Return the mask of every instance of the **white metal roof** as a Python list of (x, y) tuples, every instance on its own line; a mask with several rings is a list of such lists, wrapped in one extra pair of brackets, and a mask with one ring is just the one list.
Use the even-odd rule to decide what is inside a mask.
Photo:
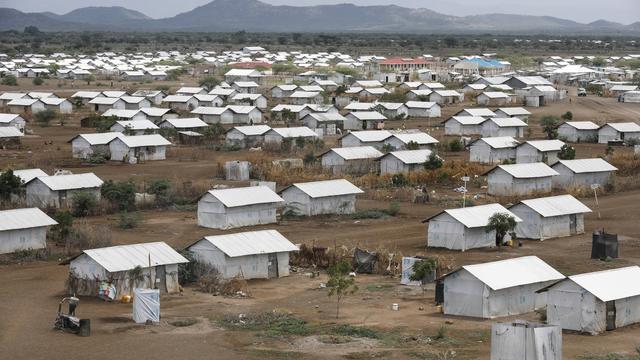
[(433, 102), (412, 101), (411, 101), (408, 101), (405, 103), (408, 108), (413, 109), (429, 109), (437, 105), (437, 103)]
[[(521, 222), (521, 219), (501, 205), (496, 203), (490, 204), (461, 208), (444, 210), (443, 212), (448, 214), (468, 228), (485, 227), (488, 223), (491, 216), (497, 213), (506, 213), (515, 218), (516, 222)], [(441, 214), (441, 212), (426, 220), (427, 221)]]
[(300, 127), (296, 127), (278, 128), (273, 128), (270, 130), (278, 134), (284, 138), (310, 137), (318, 137), (317, 133), (305, 126)]
[(58, 223), (53, 219), (37, 208), (24, 208), (20, 209), (13, 209), (0, 211), (0, 231), (14, 230), (31, 228), (57, 225)]
[(488, 120), (493, 122), (499, 127), (526, 127), (527, 125), (525, 122), (516, 117), (510, 117), (508, 118), (492, 118)]
[(6, 138), (21, 137), (25, 135), (17, 128), (13, 126), (3, 126), (1, 127), (0, 128), (0, 138)]
[(205, 89), (201, 87), (182, 87), (176, 91), (176, 94), (188, 94), (192, 95), (197, 94), (203, 91)]
[(219, 115), (226, 111), (227, 111), (227, 107), (206, 107), (200, 106), (191, 111), (192, 114), (211, 115)]
[(81, 174), (75, 174), (51, 176), (36, 177), (38, 179), (53, 191), (66, 190), (70, 190), (100, 187), (103, 183), (103, 181), (93, 173), (85, 173)]
[(520, 202), (544, 217), (550, 217), (573, 214), (585, 213), (592, 212), (588, 207), (571, 195), (567, 194), (568, 195), (563, 195), (540, 198), (524, 200)]
[(138, 266), (144, 268), (151, 266), (157, 266), (173, 264), (187, 263), (189, 261), (164, 242), (155, 242), (153, 243), (146, 243), (116, 246), (86, 250), (82, 252), (91, 258), (109, 272), (127, 271), (133, 269)]
[(175, 128), (181, 129), (182, 128), (195, 128), (206, 127), (209, 125), (198, 118), (175, 118), (171, 119), (167, 119), (162, 121), (172, 125)]
[[(503, 170), (515, 178), (539, 178), (553, 176), (560, 174), (554, 170), (546, 164), (540, 162), (538, 163), (508, 164), (509, 165), (499, 165), (493, 169), (499, 168)], [(492, 172), (492, 170), (488, 172)]]
[(40, 101), (47, 105), (54, 106), (58, 106), (67, 100), (64, 98), (44, 97), (43, 98), (39, 98)]
[(527, 110), (521, 107), (501, 107), (503, 108), (499, 108), (495, 111), (500, 111), (504, 113), (509, 116), (513, 116), (530, 115), (532, 114)]
[(559, 164), (561, 164), (565, 166), (573, 172), (578, 173), (601, 172), (614, 171), (618, 170), (618, 169), (604, 160), (600, 158), (592, 158), (590, 159), (584, 159), (564, 160), (560, 160), (552, 166), (555, 167)]
[(255, 82), (253, 81), (237, 81), (232, 84), (235, 85), (241, 88), (256, 88), (260, 86)]
[(145, 100), (147, 98), (140, 96), (121, 96), (123, 97), (119, 97), (125, 102), (131, 104), (137, 104)]
[(481, 94), (482, 95), (484, 95), (492, 99), (503, 98), (509, 98), (509, 94), (503, 93), (505, 92), (486, 91)]
[(110, 117), (114, 116), (118, 118), (130, 119), (133, 118), (140, 113), (140, 110), (126, 109), (118, 109), (110, 108), (101, 115), (104, 117)]
[(407, 144), (410, 142), (414, 142), (420, 145), (425, 145), (438, 143), (439, 141), (428, 134), (423, 132), (416, 131), (412, 131), (408, 132), (404, 131), (402, 132), (391, 132), (392, 136), (400, 140), (402, 143)]
[(109, 132), (105, 133), (100, 133), (80, 134), (70, 140), (72, 141), (76, 138), (80, 137), (86, 141), (91, 145), (105, 145), (114, 139), (122, 136), (122, 133), (116, 132)]
[(339, 113), (311, 113), (306, 116), (309, 116), (313, 118), (317, 121), (319, 122), (336, 121), (343, 121), (347, 119)]
[(640, 267), (635, 266), (621, 268), (601, 271), (569, 276), (569, 279), (573, 281), (599, 299), (604, 302), (637, 296), (640, 295)]
[(384, 155), (372, 146), (360, 146), (358, 147), (334, 148), (330, 149), (339, 156), (346, 160), (371, 159), (375, 159)]
[(256, 106), (246, 106), (234, 105), (230, 105), (226, 107), (226, 109), (233, 112), (237, 114), (248, 114), (252, 111), (258, 109)]
[(461, 95), (461, 94), (454, 90), (435, 90), (434, 92), (439, 95), (445, 97), (460, 97)]
[(499, 290), (519, 286), (563, 279), (566, 277), (560, 273), (542, 260), (535, 256), (525, 256), (516, 258), (497, 261), (486, 263), (463, 266), (462, 267), (493, 290)]
[(13, 174), (18, 177), (25, 183), (27, 183), (33, 179), (37, 177), (46, 176), (48, 176), (48, 174), (42, 170), (38, 168), (33, 168), (35, 169), (29, 169), (13, 170)]
[(377, 105), (376, 103), (362, 102), (352, 102), (343, 108), (346, 110), (353, 111), (366, 111), (374, 109)]
[(563, 141), (553, 139), (551, 140), (534, 140), (524, 142), (530, 145), (536, 149), (542, 152), (556, 151), (560, 151), (565, 144)]
[(276, 253), (283, 252), (298, 251), (298, 248), (276, 230), (263, 230), (261, 231), (255, 231), (204, 237), (204, 239), (210, 243), (230, 257), (237, 257), (250, 255)]
[(462, 125), (478, 125), (485, 121), (486, 119), (482, 117), (478, 116), (454, 116), (449, 119), (450, 120), (454, 120), (461, 124)]
[(159, 127), (152, 122), (148, 120), (144, 119), (145, 120), (124, 120), (116, 121), (117, 125), (118, 124), (126, 129), (137, 130), (149, 130), (147, 129), (155, 130)]
[(141, 108), (140, 111), (141, 112), (149, 116), (156, 117), (162, 116), (171, 111), (173, 111), (169, 108), (163, 108), (151, 107), (149, 108)]
[(386, 120), (387, 118), (382, 114), (376, 111), (353, 111), (355, 112), (351, 112), (347, 115), (351, 115), (353, 116), (359, 120)]
[(464, 109), (460, 112), (465, 112), (470, 115), (476, 117), (495, 117), (496, 115), (494, 112), (487, 108), (467, 108), (469, 109)]
[(271, 130), (271, 127), (267, 125), (254, 125), (250, 126), (237, 126), (232, 129), (234, 129), (247, 136), (255, 136), (262, 135)]
[(361, 189), (354, 185), (346, 179), (338, 179), (334, 180), (330, 180), (300, 183), (294, 183), (292, 186), (297, 188), (312, 198), (316, 198), (334, 196), (356, 194), (364, 193)]
[(633, 122), (625, 122), (623, 123), (608, 123), (603, 126), (609, 126), (619, 132), (640, 132), (640, 125), (637, 124)]
[(383, 141), (388, 138), (392, 136), (391, 132), (384, 130), (365, 130), (361, 131), (352, 131), (344, 135), (343, 137), (349, 135), (349, 134), (355, 137), (362, 142), (378, 142)]
[(166, 139), (159, 134), (152, 134), (148, 135), (126, 136), (118, 137), (126, 146), (130, 148), (152, 146), (164, 146), (171, 145), (171, 142)]
[(562, 123), (580, 130), (595, 130), (599, 129), (599, 125), (596, 124), (590, 121), (573, 121), (569, 122)]
[(295, 91), (288, 97), (293, 98), (312, 98), (317, 96), (320, 95), (320, 92), (308, 91)]
[(89, 101), (90, 104), (107, 105), (112, 105), (118, 101), (123, 101), (118, 97), (95, 97)]
[(520, 143), (512, 137), (508, 136), (502, 137), (489, 137), (481, 138), (475, 141), (481, 141), (486, 143), (492, 148), (497, 149), (510, 148), (514, 148)]
[(418, 150), (410, 150), (394, 151), (387, 154), (384, 156), (392, 156), (396, 158), (405, 164), (421, 164), (427, 161), (432, 152), (431, 150), (425, 149), (420, 149)]
[(162, 100), (163, 103), (185, 103), (192, 99), (194, 97), (191, 95), (169, 95), (163, 99)]
[(39, 101), (41, 101), (39, 99), (23, 98), (16, 98), (7, 103), (7, 105), (12, 106), (30, 106)]
[(224, 189), (219, 189), (209, 190), (207, 194), (210, 194), (220, 201), (225, 207), (235, 207), (259, 204), (272, 203), (280, 203), (285, 201), (269, 188), (264, 186), (254, 186), (252, 187), (248, 187)]

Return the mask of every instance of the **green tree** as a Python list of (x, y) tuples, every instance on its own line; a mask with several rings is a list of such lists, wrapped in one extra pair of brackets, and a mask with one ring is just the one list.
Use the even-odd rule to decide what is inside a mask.
[(35, 36), (41, 34), (41, 32), (38, 27), (34, 26), (26, 26), (24, 29), (24, 34), (27, 35)]
[(431, 152), (431, 153), (423, 165), (426, 170), (432, 170), (440, 168), (443, 166), (443, 160), (434, 153), (436, 152)]
[(464, 146), (461, 140), (459, 139), (454, 139), (450, 141), (448, 145), (449, 149), (449, 151), (454, 152), (459, 152), (463, 150)]
[(420, 145), (417, 142), (413, 141), (409, 141), (406, 146), (406, 150), (418, 150), (420, 149)]
[(561, 117), (564, 121), (565, 120), (569, 121), (573, 119), (573, 115), (571, 111), (567, 111), (567, 112), (561, 115)]
[(68, 211), (59, 211), (54, 214), (53, 218), (58, 224), (52, 227), (51, 228), (49, 233), (53, 240), (61, 244), (64, 243), (67, 238), (71, 233), (73, 224), (73, 218), (72, 214)]
[(16, 86), (18, 85), (17, 78), (13, 75), (7, 75), (3, 77), (1, 82), (0, 83), (0, 84), (8, 86)]
[(490, 218), (485, 230), (488, 233), (492, 231), (495, 231), (496, 246), (501, 246), (504, 238), (508, 233), (513, 232), (517, 224), (514, 217), (507, 213), (494, 213)]
[(106, 180), (101, 187), (101, 195), (110, 202), (113, 207), (119, 211), (127, 211), (133, 209), (135, 206), (135, 195), (136, 191), (135, 184), (131, 181), (114, 182), (113, 180)]
[(78, 217), (83, 217), (88, 216), (94, 212), (97, 206), (98, 202), (96, 197), (92, 192), (83, 192), (74, 193), (71, 200), (72, 206), (72, 212), (73, 216)]
[(350, 276), (351, 268), (351, 264), (347, 261), (343, 259), (328, 268), (329, 279), (327, 282), (327, 286), (329, 289), (328, 296), (336, 296), (336, 318), (339, 318), (339, 313), (340, 303), (345, 296), (355, 293), (358, 289), (358, 288), (355, 282), (355, 277)]
[(24, 188), (24, 184), (20, 178), (14, 175), (13, 171), (10, 169), (0, 174), (0, 199), (4, 201), (10, 200), (12, 195), (19, 195), (23, 192)]
[(36, 113), (35, 115), (35, 119), (39, 126), (44, 127), (45, 127), (49, 126), (51, 121), (55, 119), (57, 117), (57, 113), (51, 109), (47, 109)]
[(541, 118), (541, 124), (543, 128), (543, 132), (547, 135), (548, 139), (555, 139), (557, 136), (557, 128), (559, 124), (559, 121), (557, 117), (549, 115), (548, 115)]
[(567, 144), (566, 144), (561, 147), (560, 153), (559, 151), (558, 156), (558, 158), (562, 160), (570, 160), (575, 159), (576, 152), (574, 147), (571, 146)]
[(424, 259), (416, 261), (413, 265), (412, 268), (413, 273), (409, 276), (409, 280), (414, 281), (420, 281), (423, 295), (424, 297), (425, 290), (424, 285), (428, 284), (428, 279), (432, 276), (437, 267), (437, 260), (433, 258), (428, 259)]
[(40, 86), (44, 84), (44, 80), (42, 78), (38, 77), (37, 77), (32, 80), (33, 85), (38, 86)]
[(203, 87), (209, 91), (216, 87), (216, 86), (220, 84), (220, 80), (217, 78), (212, 76), (208, 76), (203, 78), (199, 81), (199, 87)]
[(170, 205), (173, 201), (173, 195), (172, 186), (171, 182), (167, 179), (158, 179), (160, 180), (155, 180), (150, 183), (147, 188), (147, 192), (156, 196), (156, 204), (160, 206), (165, 206)]

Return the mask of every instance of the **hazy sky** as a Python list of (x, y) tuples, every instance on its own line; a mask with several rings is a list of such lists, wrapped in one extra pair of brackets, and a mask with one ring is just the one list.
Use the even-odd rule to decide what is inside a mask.
[[(427, 8), (447, 14), (456, 15), (470, 15), (490, 13), (510, 13), (554, 16), (584, 22), (588, 22), (603, 18), (607, 20), (628, 24), (640, 20), (640, 0), (485, 0), (479, 1), (473, 0), (347, 0), (262, 0), (268, 3), (304, 6), (321, 4), (352, 3), (360, 5), (383, 5), (394, 4), (407, 7), (420, 7)], [(207, 3), (212, 0), (55, 0), (0, 0), (0, 7), (10, 7), (29, 12), (40, 11), (50, 11), (58, 13), (64, 13), (79, 7), (90, 6), (122, 6), (141, 11), (149, 16), (157, 18), (168, 17)]]

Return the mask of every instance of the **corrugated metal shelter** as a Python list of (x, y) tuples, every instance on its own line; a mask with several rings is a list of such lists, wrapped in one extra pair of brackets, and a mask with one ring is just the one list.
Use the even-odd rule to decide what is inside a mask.
[(640, 322), (640, 267), (636, 266), (615, 269), (574, 275), (548, 288), (547, 323), (560, 326), (564, 329), (595, 334)]
[(557, 130), (558, 134), (558, 137), (564, 139), (569, 142), (597, 142), (598, 138), (598, 132), (599, 126), (591, 121), (572, 121), (570, 122), (565, 122), (560, 125)]
[(429, 158), (433, 151), (426, 149), (419, 150), (411, 150), (393, 151), (386, 154), (380, 158), (380, 175), (389, 174), (407, 173), (414, 171), (424, 170), (424, 164)]
[(123, 133), (125, 132), (130, 135), (144, 135), (145, 133), (154, 132), (160, 128), (148, 119), (144, 119), (142, 120), (121, 120), (112, 125), (110, 129), (113, 132), (118, 132)]
[[(155, 242), (116, 246), (86, 250), (81, 254), (66, 260), (62, 264), (69, 264), (69, 293), (84, 296), (96, 296), (101, 282), (112, 283), (116, 290), (116, 300), (125, 295), (132, 295), (134, 288), (146, 287), (157, 288), (162, 292), (175, 293), (179, 291), (178, 272), (178, 264), (187, 263), (186, 259), (164, 242)], [(143, 279), (132, 279), (129, 272), (137, 267), (141, 267)]]
[(542, 162), (551, 165), (555, 163), (559, 160), (558, 155), (562, 147), (566, 144), (559, 140), (531, 140), (521, 144), (516, 147), (516, 163), (531, 163)]
[(551, 167), (560, 174), (553, 178), (553, 186), (557, 188), (578, 187), (588, 187), (593, 184), (599, 184), (601, 187), (608, 183), (611, 179), (613, 172), (619, 170), (601, 158), (594, 158), (590, 159), (560, 160)]
[(87, 159), (96, 153), (101, 153), (109, 157), (109, 142), (118, 137), (123, 136), (121, 132), (109, 132), (106, 133), (79, 134), (70, 140), (73, 158)]
[(482, 137), (492, 137), (509, 136), (517, 138), (524, 137), (524, 129), (528, 126), (525, 122), (515, 117), (511, 117), (507, 118), (491, 118), (486, 120), (481, 124), (482, 128)]
[(297, 215), (302, 215), (311, 216), (325, 214), (350, 214), (356, 212), (356, 195), (363, 193), (363, 191), (345, 179), (339, 179), (335, 180), (331, 180), (301, 183), (295, 183), (281, 191), (280, 194), (285, 201), (286, 207), (286, 211), (290, 211)]
[(38, 168), (34, 168), (36, 169), (27, 169), (13, 170), (13, 174), (21, 179), (23, 183), (27, 183), (33, 179), (37, 177), (46, 176), (48, 176), (48, 174), (42, 170)]
[(486, 120), (484, 117), (476, 116), (453, 116), (444, 122), (445, 135), (478, 135), (482, 133), (482, 128), (481, 124)]
[(424, 132), (412, 130), (406, 130), (402, 131), (391, 131), (391, 137), (385, 139), (383, 143), (389, 145), (392, 149), (397, 150), (401, 150), (406, 149), (409, 143), (413, 143), (417, 145), (419, 149), (433, 149), (439, 141), (428, 134)]
[(101, 196), (100, 189), (104, 181), (92, 173), (85, 173), (83, 174), (75, 174), (37, 177), (26, 183), (26, 198), (28, 206), (40, 207), (44, 208), (53, 207), (57, 208), (70, 206), (74, 195), (81, 192), (86, 192), (90, 193), (99, 201)]
[(310, 113), (304, 116), (301, 120), (304, 125), (312, 129), (321, 130), (320, 133), (323, 135), (336, 135), (339, 129), (341, 132), (344, 128), (344, 123), (346, 118), (339, 113), (328, 112), (330, 113)]
[(468, 145), (470, 152), (470, 162), (477, 162), (485, 164), (491, 164), (500, 163), (506, 160), (513, 160), (516, 156), (516, 146), (520, 143), (511, 136), (506, 136), (504, 137), (490, 137), (480, 138), (472, 142)]
[(517, 224), (515, 231), (518, 238), (544, 240), (549, 238), (564, 237), (584, 233), (584, 214), (592, 211), (589, 208), (571, 195), (556, 196), (524, 200), (508, 209), (522, 219), (523, 221)]
[(250, 187), (226, 189), (219, 189), (211, 190), (201, 197), (198, 203), (198, 225), (209, 228), (226, 229), (263, 224), (276, 223), (276, 212), (278, 208), (283, 205), (284, 200), (268, 187), (262, 186), (255, 187)]
[(527, 164), (521, 164), (499, 165), (485, 173), (488, 185), (487, 189), (487, 193), (491, 195), (504, 196), (526, 195), (534, 193), (547, 193), (552, 191), (553, 185), (552, 178), (560, 174), (544, 163), (529, 163)]
[(289, 276), (289, 253), (299, 249), (276, 230), (263, 230), (213, 236), (208, 236), (187, 247), (197, 260), (215, 267), (224, 278), (228, 279), (236, 277), (247, 279), (267, 279)]
[(135, 164), (141, 161), (162, 160), (166, 160), (166, 149), (171, 143), (159, 134), (153, 134), (149, 135), (125, 136), (118, 137), (109, 142), (110, 160), (127, 162), (131, 164)]
[(251, 126), (239, 126), (231, 128), (226, 134), (226, 144), (238, 146), (242, 148), (253, 147), (258, 146), (263, 143), (265, 134), (272, 128), (267, 125), (253, 125)]
[(58, 225), (56, 221), (48, 216), (38, 208), (25, 208), (21, 209), (16, 209), (0, 211), (0, 254), (12, 253), (20, 250), (41, 249), (46, 247), (46, 235), (49, 226)]
[(468, 316), (482, 318), (491, 318), (523, 314), (542, 307), (546, 304), (546, 294), (536, 292), (566, 277), (535, 256), (526, 256), (517, 258), (464, 266), (460, 269), (446, 275), (441, 279), (444, 283), (444, 299), (443, 310), (446, 315)]
[(334, 148), (320, 155), (323, 168), (330, 170), (335, 174), (348, 173), (361, 174), (376, 171), (378, 163), (375, 161), (384, 155), (372, 146), (360, 146), (354, 147)]
[(598, 143), (606, 144), (610, 141), (619, 141), (640, 140), (640, 125), (634, 122), (625, 122), (623, 123), (608, 123), (602, 126), (598, 130)]
[(392, 136), (391, 132), (384, 130), (365, 130), (363, 131), (351, 131), (342, 136), (339, 140), (342, 147), (350, 147), (371, 146), (379, 150), (385, 145), (384, 141)]
[(271, 143), (280, 144), (286, 139), (294, 141), (299, 138), (309, 140), (318, 138), (318, 135), (312, 130), (305, 126), (300, 127), (272, 128), (264, 134), (264, 139), (265, 143)]
[[(494, 214), (501, 213), (507, 214), (513, 216), (517, 222), (521, 222), (521, 219), (499, 204), (486, 204), (477, 206), (444, 210), (433, 216), (423, 221), (423, 223), (429, 223), (427, 233), (427, 247), (440, 247), (455, 250), (466, 250), (475, 248), (492, 247), (496, 246), (496, 235), (495, 231), (487, 232), (486, 229), (490, 219)], [(504, 241), (509, 240), (510, 236), (506, 235)]]

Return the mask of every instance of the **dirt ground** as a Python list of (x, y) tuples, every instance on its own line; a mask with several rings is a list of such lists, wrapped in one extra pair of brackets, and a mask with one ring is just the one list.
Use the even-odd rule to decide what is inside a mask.
[[(63, 297), (68, 268), (53, 260), (0, 266), (0, 354), (7, 354), (12, 359), (156, 358), (269, 359), (440, 359), (447, 350), (455, 350), (457, 359), (488, 359), (490, 350), (490, 326), (493, 321), (443, 316), (433, 304), (434, 290), (428, 287), (424, 297), (419, 288), (400, 286), (398, 278), (370, 275), (357, 275), (359, 291), (345, 299), (338, 321), (334, 316), (335, 302), (320, 286), (327, 277), (310, 278), (305, 271), (294, 272), (290, 277), (266, 281), (249, 281), (248, 288), (249, 298), (230, 298), (200, 293), (187, 286), (181, 295), (162, 296), (162, 324), (155, 326), (135, 325), (131, 320), (131, 304), (107, 303), (91, 298), (82, 298), (78, 313), (83, 318), (91, 319), (92, 335), (87, 338), (56, 332), (52, 328), (58, 301)], [(319, 217), (290, 220), (250, 229), (275, 228), (293, 242), (329, 246), (357, 246), (367, 249), (381, 249), (405, 255), (443, 255), (460, 265), (535, 254), (566, 275), (640, 263), (640, 190), (623, 191), (599, 198), (600, 219), (593, 197), (580, 199), (594, 211), (585, 217), (586, 231), (584, 235), (541, 242), (524, 241), (522, 247), (456, 252), (426, 248), (426, 227), (421, 221), (443, 209), (439, 201), (421, 205), (402, 202), (399, 216), (373, 220), (354, 220), (347, 217)], [(93, 171), (103, 179), (122, 180), (132, 178), (138, 182), (161, 178), (197, 182), (204, 188), (222, 182), (214, 178), (219, 162), (253, 156), (247, 151), (228, 153), (184, 147), (169, 150), (168, 160), (134, 165), (109, 164), (88, 166), (70, 158), (69, 138), (88, 129), (81, 129), (75, 120), (63, 126), (31, 127), (33, 134), (26, 137), (21, 150), (0, 152), (0, 168), (40, 167), (47, 171), (62, 167), (77, 172)], [(342, 323), (373, 328), (386, 335), (399, 334), (392, 339), (352, 339), (343, 344), (327, 343), (317, 336), (270, 336), (257, 332), (224, 329), (218, 321), (222, 316), (275, 311), (290, 313), (313, 324)], [(136, 229), (124, 230), (116, 226), (117, 215), (87, 218), (88, 224), (109, 226), (115, 245), (163, 240), (174, 247), (183, 247), (205, 236), (224, 232), (197, 227), (195, 211), (150, 210), (141, 212), (141, 222)], [(614, 99), (589, 96), (532, 110), (535, 118), (549, 114), (558, 116), (571, 110), (575, 120), (589, 120), (599, 123), (616, 120), (638, 120), (640, 105), (619, 104)], [(563, 347), (564, 359), (578, 359), (587, 354), (632, 353), (640, 343), (640, 329), (637, 325), (594, 336), (564, 333)], [(590, 260), (591, 231), (602, 229), (619, 234), (621, 258), (610, 262)], [(582, 144), (577, 147), (578, 157), (590, 157), (604, 153), (604, 145)], [(411, 120), (404, 125), (408, 128), (422, 128), (439, 137), (441, 130), (422, 120)], [(358, 209), (387, 208), (391, 201), (360, 199)], [(447, 329), (447, 341), (421, 341), (424, 336), (433, 337), (444, 324)], [(195, 321), (194, 325), (183, 327), (171, 325), (182, 318)], [(444, 108), (444, 118), (458, 111), (462, 106)], [(449, 189), (436, 189), (444, 197), (458, 196)], [(536, 320), (536, 313), (501, 320), (520, 318)], [(533, 137), (543, 137), (539, 127), (535, 127)], [(463, 154), (444, 154), (461, 160)], [(400, 311), (390, 310), (393, 303), (399, 304)], [(389, 122), (389, 127), (401, 127), (400, 123)], [(327, 139), (329, 146), (336, 139)]]

